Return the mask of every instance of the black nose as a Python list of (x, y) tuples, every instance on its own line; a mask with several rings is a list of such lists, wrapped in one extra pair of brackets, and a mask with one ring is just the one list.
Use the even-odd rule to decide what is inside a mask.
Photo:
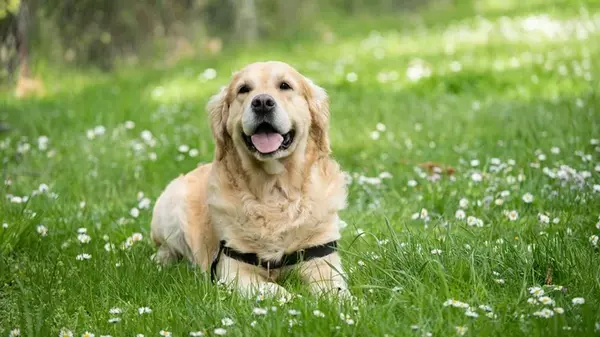
[(267, 94), (261, 94), (254, 97), (251, 103), (252, 108), (254, 112), (261, 113), (267, 113), (273, 111), (276, 105), (276, 103), (273, 97)]

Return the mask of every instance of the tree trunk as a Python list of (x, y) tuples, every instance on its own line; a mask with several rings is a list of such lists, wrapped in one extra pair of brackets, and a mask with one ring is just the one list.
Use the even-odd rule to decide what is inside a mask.
[(238, 40), (245, 42), (252, 42), (258, 40), (258, 21), (255, 0), (233, 0), (233, 9), (235, 12), (235, 35)]
[(29, 9), (25, 0), (21, 0), (20, 7), (17, 16), (17, 33), (16, 31), (17, 39), (17, 49), (20, 67), (21, 76), (27, 77), (30, 75), (29, 62), (29, 24), (30, 16)]

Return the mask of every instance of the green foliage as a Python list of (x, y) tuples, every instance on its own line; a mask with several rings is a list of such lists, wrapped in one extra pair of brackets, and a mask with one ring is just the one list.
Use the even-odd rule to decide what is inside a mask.
[(7, 15), (11, 14), (15, 14), (18, 10), (21, 2), (21, 0), (5, 0), (2, 2), (0, 2), (0, 20), (1, 20), (7, 17)]

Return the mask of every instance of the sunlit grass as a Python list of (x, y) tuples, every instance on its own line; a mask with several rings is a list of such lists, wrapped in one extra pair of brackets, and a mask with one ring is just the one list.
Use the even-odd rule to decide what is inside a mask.
[[(598, 109), (598, 12), (591, 2), (582, 10), (578, 2), (510, 2), (484, 1), (449, 14), (443, 6), (398, 20), (366, 18), (336, 23), (333, 42), (311, 41), (265, 43), (249, 48), (231, 48), (218, 57), (200, 57), (169, 68), (144, 66), (110, 74), (46, 67), (41, 73), (49, 87), (46, 98), (19, 101), (6, 92), (0, 96), (0, 119), (8, 120), (13, 130), (0, 138), (2, 186), (0, 196), (0, 336), (18, 327), (22, 336), (56, 336), (63, 327), (78, 336), (89, 330), (97, 336), (159, 336), (161, 329), (181, 337), (199, 331), (211, 336), (225, 328), (228, 336), (342, 336), (446, 336), (463, 335), (594, 336), (600, 328), (600, 260), (598, 253), (600, 229), (600, 113)], [(184, 262), (160, 269), (148, 260), (154, 250), (149, 238), (150, 208), (169, 179), (212, 159), (213, 148), (204, 107), (209, 96), (226, 84), (232, 72), (250, 62), (271, 59), (285, 60), (326, 88), (331, 98), (333, 154), (351, 178), (348, 207), (340, 216), (348, 225), (343, 231), (341, 249), (355, 303), (336, 303), (312, 297), (293, 274), (283, 284), (299, 296), (289, 303), (243, 299), (211, 284), (207, 276)]]

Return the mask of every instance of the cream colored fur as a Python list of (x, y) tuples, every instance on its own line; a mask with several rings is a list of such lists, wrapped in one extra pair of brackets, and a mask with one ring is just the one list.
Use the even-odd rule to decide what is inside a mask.
[[(155, 204), (152, 222), (152, 238), (159, 247), (156, 257), (162, 264), (183, 256), (208, 271), (217, 251), (220, 240), (225, 240), (229, 246), (240, 252), (255, 253), (262, 259), (277, 260), (287, 253), (339, 239), (338, 212), (345, 207), (346, 191), (344, 178), (337, 163), (330, 156), (328, 133), (329, 109), (325, 92), (285, 63), (278, 62), (252, 63), (232, 77), (231, 83), (212, 98), (207, 106), (216, 147), (214, 161), (177, 178), (169, 184)], [(339, 255), (335, 253), (328, 256), (308, 261), (280, 270), (269, 270), (221, 256), (217, 271), (218, 280), (235, 286), (245, 294), (250, 295), (258, 291), (270, 293), (286, 293), (275, 281), (289, 268), (297, 268), (302, 278), (315, 293), (346, 291), (346, 282)], [(271, 94), (277, 102), (279, 118), (291, 124), (297, 134), (291, 147), (265, 159), (248, 149), (242, 138), (242, 118), (254, 96), (263, 93)], [(249, 84), (253, 88), (249, 94), (238, 94), (240, 84)], [(288, 82), (294, 90), (279, 91), (280, 81)]]

